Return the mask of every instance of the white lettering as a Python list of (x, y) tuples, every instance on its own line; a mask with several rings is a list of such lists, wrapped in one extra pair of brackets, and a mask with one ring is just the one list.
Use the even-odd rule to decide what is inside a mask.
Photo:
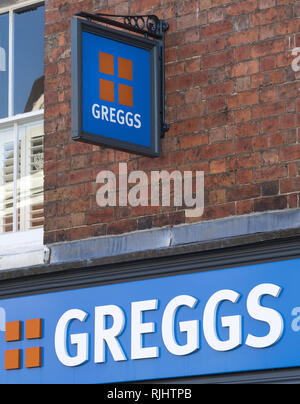
[[(280, 313), (272, 308), (263, 306), (261, 301), (264, 296), (278, 298), (281, 292), (281, 287), (270, 283), (265, 283), (255, 286), (249, 293), (247, 299), (240, 299), (241, 295), (236, 291), (229, 289), (224, 289), (217, 291), (209, 297), (205, 306), (201, 297), (197, 298), (186, 294), (176, 296), (169, 301), (162, 312), (150, 313), (159, 310), (159, 299), (136, 301), (131, 303), (131, 313), (127, 315), (118, 305), (95, 306), (94, 315), (94, 362), (99, 364), (110, 360), (119, 361), (125, 361), (129, 359), (125, 348), (130, 345), (131, 349), (130, 356), (131, 360), (154, 358), (159, 357), (160, 349), (157, 343), (149, 343), (151, 336), (156, 341), (161, 341), (170, 353), (177, 356), (183, 356), (191, 354), (200, 349), (200, 328), (201, 320), (199, 316), (203, 309), (202, 325), (203, 333), (208, 345), (214, 350), (221, 352), (233, 350), (242, 344), (242, 315), (222, 315), (221, 312), (236, 308), (245, 301), (248, 314), (254, 320), (266, 323), (269, 327), (269, 331), (259, 335), (246, 334), (244, 344), (253, 348), (266, 348), (275, 344), (282, 337), (284, 326), (283, 318)], [(58, 360), (67, 367), (73, 367), (78, 366), (88, 361), (90, 356), (89, 333), (72, 333), (72, 329), (81, 322), (80, 326), (87, 328), (89, 324), (84, 324), (89, 313), (79, 309), (72, 309), (67, 311), (59, 318), (55, 331), (55, 350)], [(300, 307), (295, 307), (291, 314), (295, 317), (291, 325), (294, 332), (300, 331), (299, 319)], [(181, 320), (188, 310), (193, 319)], [(161, 319), (161, 324), (148, 319), (151, 314), (157, 319)], [(123, 347), (121, 344), (122, 340), (131, 342)], [(129, 329), (125, 329), (126, 324), (131, 324)], [(160, 337), (150, 334), (161, 333)], [(198, 303), (200, 307), (197, 311), (195, 309)], [(124, 320), (131, 317), (130, 321)]]
[(252, 289), (248, 296), (247, 302), (247, 306), (248, 312), (254, 319), (268, 323), (270, 328), (269, 334), (263, 337), (259, 337), (249, 334), (246, 340), (246, 345), (256, 348), (265, 348), (274, 344), (279, 340), (283, 332), (283, 320), (281, 316), (278, 312), (273, 309), (264, 307), (260, 305), (261, 298), (265, 295), (269, 295), (274, 297), (278, 297), (282, 289), (277, 285), (265, 283), (266, 284), (261, 284)]
[(240, 296), (238, 293), (232, 290), (221, 290), (212, 295), (208, 301), (204, 310), (203, 321), (203, 329), (205, 337), (207, 342), (214, 350), (219, 351), (227, 351), (231, 350), (235, 348), (241, 344), (241, 316), (238, 315), (234, 316), (221, 317), (221, 321), (222, 327), (229, 327), (229, 336), (228, 340), (224, 341), (220, 340), (217, 334), (216, 327), (216, 316), (217, 310), (219, 306), (222, 301), (231, 301), (232, 303), (236, 303)]
[(131, 359), (138, 359), (153, 358), (158, 357), (158, 347), (143, 347), (143, 334), (155, 333), (155, 324), (152, 322), (143, 323), (143, 312), (153, 310), (157, 310), (158, 305), (158, 301), (155, 299), (146, 301), (133, 302), (131, 306), (132, 311), (131, 316), (131, 336), (132, 334), (131, 343)]
[(124, 125), (125, 121), (124, 115), (124, 111), (122, 110), (118, 110), (117, 115), (117, 120), (120, 125)]
[(100, 106), (98, 104), (94, 104), (92, 108), (92, 114), (95, 119), (100, 119)]
[(98, 120), (100, 119), (114, 124), (118, 123), (120, 125), (125, 125), (129, 127), (133, 127), (136, 129), (140, 129), (142, 126), (142, 116), (139, 114), (134, 114), (130, 112), (125, 113), (122, 109), (117, 109), (112, 107), (108, 107), (104, 105), (94, 104), (92, 106), (92, 117)]
[(116, 116), (116, 109), (114, 108), (110, 108), (110, 122), (115, 123), (116, 123), (116, 118), (115, 120)]
[[(102, 363), (106, 361), (106, 355), (105, 342), (109, 348), (114, 360), (117, 361), (123, 361), (127, 359), (117, 339), (117, 338), (122, 332), (124, 328), (125, 322), (125, 318), (124, 313), (118, 306), (114, 305), (109, 305), (105, 306), (101, 306), (95, 307), (95, 344), (94, 355), (95, 363)], [(108, 316), (111, 316), (113, 320), (113, 324), (110, 328), (106, 328), (106, 320)]]
[(108, 114), (109, 112), (108, 107), (102, 105), (101, 111), (103, 112), (101, 112), (102, 116), (102, 120), (104, 120), (104, 119), (109, 122)]
[(132, 127), (133, 125), (133, 114), (131, 112), (127, 112), (125, 116), (125, 121), (127, 126)]
[(194, 308), (197, 303), (197, 299), (191, 296), (187, 295), (182, 295), (176, 297), (169, 302), (165, 309), (162, 321), (162, 335), (164, 343), (169, 352), (173, 353), (172, 354), (180, 356), (189, 354), (199, 349), (199, 320), (179, 322), (179, 329), (181, 333), (185, 332), (187, 336), (187, 341), (185, 345), (179, 345), (176, 340), (175, 335), (175, 317), (177, 312), (180, 307), (185, 306), (190, 308)]
[(139, 114), (135, 114), (134, 117), (135, 122), (134, 127), (138, 129), (141, 128), (142, 124), (141, 123), (141, 115)]
[(69, 367), (79, 366), (88, 360), (88, 334), (77, 334), (71, 335), (71, 344), (77, 345), (77, 355), (72, 357), (69, 355), (67, 347), (67, 330), (70, 324), (73, 320), (77, 320), (81, 322), (84, 322), (87, 316), (87, 313), (81, 310), (77, 309), (73, 309), (64, 313), (58, 321), (55, 333), (55, 348), (56, 354), (61, 363)]

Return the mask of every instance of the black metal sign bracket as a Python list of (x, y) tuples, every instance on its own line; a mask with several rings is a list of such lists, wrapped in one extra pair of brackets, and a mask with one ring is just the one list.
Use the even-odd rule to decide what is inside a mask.
[[(100, 13), (92, 14), (85, 12), (79, 12), (74, 15), (89, 20), (87, 21), (92, 21), (110, 25), (115, 27), (124, 29), (142, 35), (146, 38), (151, 37), (157, 41), (160, 49), (161, 73), (162, 74), (161, 81), (161, 117), (162, 121), (161, 126), (162, 130), (161, 137), (164, 137), (170, 126), (165, 120), (165, 42), (164, 44), (165, 32), (168, 30), (169, 26), (164, 20), (160, 20), (156, 15), (139, 15), (135, 16), (106, 14)], [(123, 23), (114, 19), (123, 19)]]

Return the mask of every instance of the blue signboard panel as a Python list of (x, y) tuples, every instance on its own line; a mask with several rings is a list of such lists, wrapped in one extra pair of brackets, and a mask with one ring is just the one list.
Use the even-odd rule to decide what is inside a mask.
[[(89, 33), (83, 31), (82, 42), (82, 61), (83, 91), (82, 95), (83, 103), (82, 113), (83, 119), (83, 131), (96, 134), (115, 139), (148, 147), (151, 147), (151, 120), (150, 91), (150, 56), (149, 51)], [(120, 96), (121, 85), (126, 86), (131, 93), (129, 102), (125, 106)], [(105, 94), (101, 95), (101, 86), (107, 83), (110, 87), (111, 95), (111, 101), (105, 100)], [(124, 79), (120, 71), (122, 60), (129, 65), (130, 74)], [(105, 69), (105, 55), (110, 55), (112, 63), (111, 68), (107, 73), (100, 71)], [(103, 59), (103, 69), (100, 63)]]
[(108, 146), (150, 156), (159, 156), (159, 151), (162, 122), (161, 93), (161, 65), (159, 61), (161, 43), (146, 38), (107, 28), (95, 23), (74, 19), (71, 26), (72, 42), (71, 46), (72, 66), (72, 138), (79, 141)]
[[(161, 278), (35, 295), (1, 300), (0, 317), (0, 383), (102, 383), (189, 376), (300, 366), (299, 340), (300, 334), (300, 309), (299, 286), (300, 282), (299, 259)], [(34, 338), (28, 338), (28, 320), (42, 320), (42, 332)], [(21, 333), (16, 340), (5, 340), (5, 335), (16, 322), (21, 326)], [(33, 351), (28, 348), (40, 348), (41, 362), (35, 357), (28, 361)], [(14, 359), (19, 355), (20, 361)]]

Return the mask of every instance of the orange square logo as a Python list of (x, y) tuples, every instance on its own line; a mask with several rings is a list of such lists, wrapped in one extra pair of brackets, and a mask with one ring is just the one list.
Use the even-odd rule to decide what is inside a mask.
[(100, 99), (111, 102), (114, 102), (114, 82), (102, 79), (100, 79)]
[[(25, 320), (25, 331), (23, 334), (22, 330), (23, 326), (21, 321), (6, 322), (5, 341), (9, 343), (16, 341), (20, 341), (24, 338), (27, 340), (37, 340), (42, 338), (43, 330), (43, 318), (37, 318), (35, 319), (31, 319)], [(25, 364), (24, 362), (26, 368), (34, 368), (42, 366), (42, 358), (43, 348), (40, 346), (36, 346), (30, 348), (18, 349), (5, 350), (4, 355), (4, 366), (5, 370), (21, 369), (22, 365), (21, 360), (21, 356), (24, 355), (25, 357)]]
[(25, 351), (25, 366), (26, 368), (30, 368), (41, 367), (42, 359), (42, 348), (40, 347), (34, 347), (30, 348), (27, 348)]
[(118, 60), (118, 74), (119, 78), (120, 78), (132, 81), (133, 79), (133, 68), (132, 61), (130, 60), (119, 57)]
[(28, 319), (30, 320), (26, 320), (26, 324), (25, 333), (26, 339), (38, 339), (42, 338), (42, 319)]
[(21, 365), (21, 350), (19, 349), (13, 349), (15, 350), (11, 350), (5, 351), (5, 370), (7, 370), (20, 369)]
[(99, 52), (99, 69), (100, 73), (108, 74), (113, 76), (114, 74), (114, 56), (103, 52)]
[(130, 107), (133, 107), (133, 87), (122, 84), (119, 84), (119, 104)]
[[(133, 87), (130, 85), (133, 80), (133, 61), (125, 58), (118, 57), (118, 71), (115, 77), (114, 60), (114, 56), (103, 52), (99, 52), (99, 72), (107, 75), (114, 76), (111, 80), (107, 80), (107, 78), (100, 78), (100, 89), (99, 93), (100, 95), (100, 99), (106, 101), (114, 103), (117, 98), (117, 94), (115, 97), (115, 92), (118, 88), (118, 104), (126, 106), (133, 107)], [(125, 80), (124, 84), (118, 79)], [(127, 80), (129, 84), (126, 84)]]
[(7, 322), (6, 324), (5, 339), (6, 342), (17, 341), (21, 340), (21, 321), (15, 321), (11, 322)]

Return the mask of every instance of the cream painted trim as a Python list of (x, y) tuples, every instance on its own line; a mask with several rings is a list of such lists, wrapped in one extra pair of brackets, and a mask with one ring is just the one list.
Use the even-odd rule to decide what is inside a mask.
[(13, 11), (17, 9), (32, 5), (36, 3), (40, 3), (42, 1), (40, 0), (29, 0), (16, 3), (14, 0), (10, 1), (15, 4), (8, 5), (3, 7), (0, 6), (0, 14), (7, 13), (5, 12)]
[(44, 263), (44, 257), (45, 249), (43, 243), (43, 228), (39, 228), (22, 232), (14, 232), (0, 235), (0, 270), (25, 267), (29, 266), (40, 265)]

